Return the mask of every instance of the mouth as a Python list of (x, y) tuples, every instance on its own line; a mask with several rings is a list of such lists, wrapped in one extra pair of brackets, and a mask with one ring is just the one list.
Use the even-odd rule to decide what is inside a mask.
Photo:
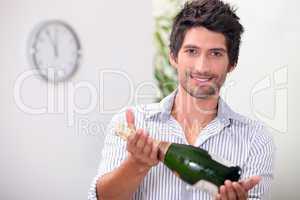
[(198, 83), (202, 84), (207, 83), (208, 83), (214, 78), (211, 76), (205, 76), (195, 75), (191, 74), (190, 77), (192, 79)]

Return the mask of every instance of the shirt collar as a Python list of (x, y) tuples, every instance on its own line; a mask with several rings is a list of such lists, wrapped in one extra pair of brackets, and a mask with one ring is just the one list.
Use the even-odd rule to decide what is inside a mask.
[(154, 104), (149, 104), (147, 107), (147, 114), (146, 118), (149, 119), (155, 116), (160, 115), (161, 120), (166, 119), (171, 115), (172, 108), (175, 98), (175, 97), (177, 93), (177, 89), (170, 94), (164, 98), (158, 103)]
[[(165, 120), (169, 118), (171, 114), (172, 108), (178, 89), (176, 89), (169, 95), (156, 104), (150, 104), (150, 106), (148, 110), (146, 118), (149, 119), (154, 116), (160, 115), (159, 116), (161, 120)], [(231, 109), (224, 100), (220, 97), (218, 103), (217, 119), (223, 124), (226, 126), (230, 124), (230, 119), (236, 119), (239, 117), (235, 115), (235, 112), (231, 110)]]

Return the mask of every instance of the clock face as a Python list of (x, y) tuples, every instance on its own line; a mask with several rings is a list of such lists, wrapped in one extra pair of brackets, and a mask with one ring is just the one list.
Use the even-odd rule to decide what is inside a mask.
[(31, 40), (29, 46), (29, 55), (31, 63), (37, 68), (41, 76), (48, 81), (56, 82), (65, 80), (72, 76), (75, 72), (79, 64), (80, 54), (81, 49), (79, 41), (77, 35), (71, 27), (65, 23), (60, 21), (47, 21), (38, 26), (34, 32)]

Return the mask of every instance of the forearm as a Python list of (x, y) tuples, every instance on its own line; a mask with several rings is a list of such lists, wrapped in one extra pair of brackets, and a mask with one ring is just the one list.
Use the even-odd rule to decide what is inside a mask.
[(138, 188), (141, 182), (148, 172), (151, 167), (142, 166), (138, 164), (132, 159), (128, 158), (116, 169), (100, 178), (97, 183), (97, 191), (98, 197), (102, 200), (129, 200), (132, 198), (133, 194)]

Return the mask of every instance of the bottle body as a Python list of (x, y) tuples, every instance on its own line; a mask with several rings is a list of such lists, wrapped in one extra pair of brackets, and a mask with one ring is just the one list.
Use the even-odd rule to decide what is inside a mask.
[(224, 180), (238, 181), (241, 174), (241, 170), (239, 166), (233, 167), (226, 166), (218, 162), (211, 157), (208, 152), (200, 148), (189, 145), (180, 144), (172, 143), (167, 146), (167, 150), (166, 148), (163, 152), (164, 156), (160, 156), (164, 164), (174, 172), (184, 181), (191, 185), (194, 185), (201, 180), (209, 182), (217, 186), (218, 187), (224, 184)]

